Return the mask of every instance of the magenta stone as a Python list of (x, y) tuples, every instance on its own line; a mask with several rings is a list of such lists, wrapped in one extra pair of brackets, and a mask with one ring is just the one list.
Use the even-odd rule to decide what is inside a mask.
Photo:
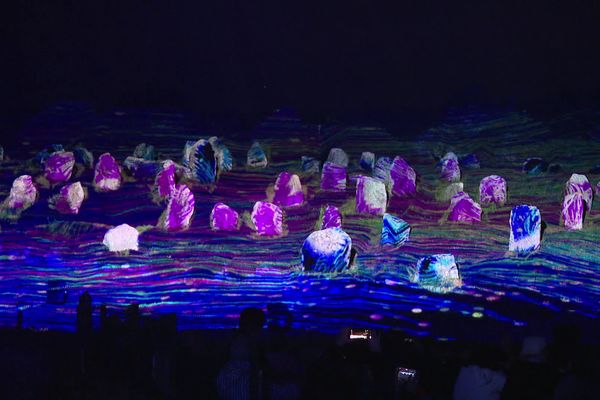
[(566, 229), (571, 230), (581, 230), (583, 226), (583, 222), (586, 204), (581, 192), (576, 192), (566, 195), (564, 198), (562, 209), (562, 221)]
[(409, 196), (416, 193), (416, 174), (413, 168), (409, 166), (405, 160), (398, 156), (394, 158), (391, 170), (390, 171), (390, 177), (392, 184), (392, 194), (401, 197)]
[(38, 195), (37, 189), (33, 183), (32, 177), (28, 175), (22, 175), (14, 180), (8, 198), (4, 201), (4, 206), (10, 209), (17, 210), (24, 210), (32, 206), (37, 199)]
[(452, 158), (448, 158), (442, 163), (441, 178), (446, 181), (451, 182), (456, 182), (460, 181), (461, 174), (459, 164), (457, 160)]
[(356, 189), (356, 212), (361, 213), (375, 215), (382, 215), (386, 212), (387, 202), (387, 193), (385, 184), (379, 180), (364, 176), (359, 176), (358, 179)]
[(342, 222), (342, 216), (339, 210), (335, 206), (327, 205), (323, 213), (320, 229), (337, 228), (341, 228)]
[(481, 218), (481, 206), (472, 200), (468, 194), (464, 192), (460, 192), (452, 197), (449, 211), (448, 220), (454, 222), (465, 222), (467, 223), (480, 222)]
[(80, 182), (76, 182), (71, 184), (66, 185), (61, 188), (60, 193), (54, 196), (50, 200), (50, 207), (56, 209), (59, 213), (75, 215), (78, 214), (83, 202), (85, 199), (85, 192)]
[(154, 189), (157, 197), (160, 200), (168, 199), (175, 189), (175, 172), (176, 168), (174, 162), (170, 160), (166, 160), (162, 165), (159, 172), (156, 174)]
[(286, 172), (283, 172), (279, 174), (274, 187), (274, 203), (284, 207), (288, 207), (301, 205), (304, 201), (304, 195), (299, 177), (297, 175)]
[(216, 203), (211, 212), (210, 217), (210, 225), (213, 230), (232, 231), (238, 230), (239, 226), (239, 216), (237, 212), (230, 207), (223, 203), (218, 202), (220, 203)]
[(579, 174), (572, 174), (569, 180), (566, 184), (565, 189), (565, 197), (571, 194), (577, 193), (581, 193), (582, 199), (584, 202), (588, 213), (591, 211), (593, 198), (593, 190), (586, 176)]
[(189, 228), (195, 207), (195, 202), (194, 195), (187, 185), (183, 184), (178, 184), (171, 195), (166, 208), (159, 220), (158, 227), (168, 231), (184, 230)]
[(346, 168), (342, 166), (335, 164), (331, 162), (325, 162), (323, 166), (321, 180), (321, 189), (324, 190), (342, 191), (346, 189)]
[(96, 190), (101, 192), (106, 191), (114, 191), (119, 189), (121, 184), (121, 170), (115, 159), (108, 153), (104, 153), (99, 158), (95, 168), (95, 172), (93, 180), (93, 184)]
[(507, 196), (506, 182), (504, 178), (496, 175), (492, 175), (486, 177), (481, 180), (480, 185), (480, 204), (495, 204), (499, 206), (503, 206), (506, 202)]
[(44, 177), (52, 184), (68, 181), (72, 174), (75, 163), (74, 154), (71, 152), (59, 151), (51, 154), (45, 162)]
[(280, 236), (283, 232), (283, 215), (282, 211), (279, 207), (272, 203), (259, 201), (255, 203), (251, 216), (257, 234), (263, 236)]

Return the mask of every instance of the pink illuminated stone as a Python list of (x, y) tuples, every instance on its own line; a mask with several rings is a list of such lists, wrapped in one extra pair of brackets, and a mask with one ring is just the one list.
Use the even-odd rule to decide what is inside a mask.
[(405, 160), (398, 156), (394, 158), (390, 172), (390, 176), (392, 187), (391, 191), (394, 196), (404, 197), (412, 195), (416, 192), (416, 174), (413, 168), (409, 166)]
[(581, 174), (572, 174), (570, 178), (567, 182), (565, 186), (565, 197), (575, 193), (581, 193), (586, 209), (588, 213), (591, 211), (593, 198), (593, 190), (586, 176)]
[(342, 191), (346, 189), (346, 183), (347, 179), (346, 174), (346, 168), (342, 166), (329, 162), (325, 162), (323, 166), (320, 186), (322, 190)]
[(44, 177), (52, 184), (68, 181), (72, 174), (75, 163), (75, 158), (72, 152), (59, 151), (51, 154), (45, 162)]
[(274, 203), (284, 207), (289, 207), (301, 205), (304, 201), (304, 195), (299, 177), (297, 175), (286, 172), (283, 172), (279, 174), (274, 187)]
[(49, 201), (49, 207), (56, 209), (59, 213), (66, 214), (70, 214), (74, 215), (78, 214), (83, 202), (85, 199), (85, 191), (80, 182), (74, 182), (76, 183), (69, 184), (61, 188), (60, 193), (52, 197)]
[(251, 216), (253, 224), (258, 235), (263, 236), (280, 236), (283, 232), (283, 214), (281, 209), (277, 205), (267, 202), (257, 201), (254, 206)]
[(195, 200), (192, 192), (187, 185), (183, 184), (176, 185), (174, 190), (170, 197), (165, 210), (161, 216), (158, 223), (158, 227), (164, 230), (171, 231), (185, 230), (189, 228), (195, 207)]
[(452, 197), (449, 211), (448, 220), (454, 222), (462, 222), (469, 223), (480, 222), (481, 218), (481, 206), (472, 200), (468, 194), (464, 192), (460, 192)]
[(162, 165), (159, 171), (156, 176), (155, 181), (154, 187), (157, 198), (160, 200), (168, 199), (171, 195), (175, 189), (175, 174), (176, 168), (174, 162), (170, 160), (166, 160)]
[(496, 175), (492, 175), (486, 177), (481, 180), (480, 185), (480, 204), (495, 204), (499, 206), (503, 206), (505, 204), (507, 196), (506, 182), (504, 178)]
[(460, 171), (459, 162), (455, 159), (449, 158), (442, 163), (441, 178), (446, 181), (451, 182), (456, 182), (460, 181), (461, 175)]
[(565, 195), (562, 207), (562, 221), (566, 229), (571, 230), (581, 230), (583, 226), (583, 222), (586, 205), (583, 195), (580, 191)]
[(32, 206), (38, 198), (38, 191), (34, 184), (31, 175), (22, 175), (14, 180), (8, 197), (4, 202), (4, 206), (10, 209), (15, 209), (24, 210)]
[(341, 228), (342, 224), (342, 216), (340, 212), (336, 206), (327, 205), (323, 213), (320, 229), (337, 228)]
[(115, 159), (109, 153), (105, 153), (100, 156), (96, 165), (93, 181), (93, 185), (98, 192), (115, 191), (119, 189), (121, 184), (121, 170)]
[(361, 213), (375, 215), (382, 215), (386, 212), (387, 202), (387, 193), (385, 184), (379, 180), (364, 176), (359, 176), (358, 179), (356, 189), (356, 212)]
[(210, 225), (213, 230), (232, 231), (238, 230), (239, 226), (239, 216), (237, 212), (230, 207), (223, 203), (218, 202), (213, 208), (210, 215)]

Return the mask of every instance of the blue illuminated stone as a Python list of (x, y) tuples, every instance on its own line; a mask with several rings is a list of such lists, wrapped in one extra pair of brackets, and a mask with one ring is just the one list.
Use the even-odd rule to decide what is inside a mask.
[(383, 245), (389, 244), (399, 246), (403, 244), (409, 240), (410, 230), (410, 225), (406, 221), (387, 213), (383, 215), (383, 224), (380, 243)]
[(155, 160), (156, 158), (156, 154), (154, 146), (146, 144), (147, 143), (142, 143), (138, 145), (137, 145), (134, 151), (133, 156), (134, 158), (138, 158), (149, 161), (151, 160)]
[(78, 147), (73, 150), (73, 153), (75, 158), (75, 162), (88, 168), (93, 168), (94, 162), (93, 154), (85, 148), (81, 147)]
[(367, 171), (372, 171), (375, 165), (375, 154), (371, 152), (363, 152), (360, 159), (359, 164), (361, 168)]
[(471, 153), (472, 154), (468, 154), (462, 158), (461, 157), (460, 164), (460, 165), (465, 168), (476, 169), (480, 168), (480, 162), (478, 158), (475, 154)]
[(520, 205), (513, 208), (510, 215), (510, 230), (509, 251), (513, 251), (519, 253), (527, 253), (539, 248), (541, 239), (541, 217), (539, 209), (537, 207), (526, 205)]
[(331, 228), (312, 232), (305, 241), (302, 250), (302, 263), (305, 271), (326, 272), (339, 272), (348, 268), (350, 264), (350, 259), (352, 248), (352, 241), (348, 234), (339, 228)]
[(301, 168), (303, 172), (310, 174), (315, 174), (319, 173), (320, 169), (320, 162), (316, 159), (314, 157), (302, 156), (301, 159)]
[(452, 254), (439, 254), (424, 257), (418, 260), (416, 268), (409, 269), (410, 280), (414, 283), (418, 283), (422, 288), (435, 292), (442, 293), (450, 291), (455, 288), (461, 286), (462, 282), (458, 266)]
[(191, 178), (201, 183), (211, 183), (215, 182), (217, 170), (215, 155), (211, 145), (206, 139), (201, 139), (195, 142), (188, 141), (185, 146), (184, 151), (183, 164), (189, 168)]
[(254, 142), (248, 151), (247, 156), (247, 166), (257, 168), (262, 168), (266, 167), (268, 163), (266, 155), (264, 151), (258, 142)]

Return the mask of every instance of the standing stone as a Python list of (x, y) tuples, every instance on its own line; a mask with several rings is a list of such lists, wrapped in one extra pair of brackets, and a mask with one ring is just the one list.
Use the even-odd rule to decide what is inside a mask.
[(364, 176), (359, 176), (356, 188), (356, 212), (361, 214), (382, 215), (385, 213), (387, 205), (387, 191), (384, 183), (376, 179)]
[(472, 200), (468, 194), (464, 192), (460, 192), (452, 197), (449, 210), (448, 221), (469, 223), (480, 222), (481, 218), (481, 206)]
[(115, 191), (119, 189), (121, 184), (121, 170), (115, 159), (108, 153), (104, 153), (99, 158), (95, 168), (95, 172), (93, 180), (93, 186), (97, 192)]
[(217, 160), (218, 168), (219, 171), (231, 171), (233, 168), (233, 158), (230, 151), (222, 142), (218, 137), (214, 136), (208, 139), (211, 145)]
[(137, 180), (148, 180), (155, 179), (156, 175), (160, 168), (160, 162), (154, 161), (146, 160), (142, 158), (138, 158), (130, 156), (124, 160), (123, 165), (126, 170)]
[(471, 169), (476, 169), (480, 168), (480, 161), (474, 152), (463, 157), (460, 161), (460, 166)]
[(302, 248), (302, 263), (305, 271), (325, 272), (327, 273), (343, 271), (349, 267), (352, 248), (352, 241), (348, 234), (339, 228), (329, 228), (311, 233), (305, 241)]
[(251, 216), (253, 224), (258, 235), (263, 236), (280, 236), (283, 232), (283, 214), (281, 209), (273, 203), (257, 201), (254, 206)]
[(505, 179), (499, 176), (495, 175), (491, 175), (486, 177), (481, 180), (479, 189), (480, 197), (480, 203), (483, 205), (495, 204), (501, 207), (505, 204), (507, 197), (507, 190), (506, 183)]
[(161, 201), (169, 198), (175, 189), (175, 171), (176, 169), (174, 161), (168, 160), (163, 162), (159, 171), (156, 176), (155, 181), (154, 188), (156, 200)]
[(340, 212), (336, 206), (327, 205), (324, 209), (322, 216), (321, 224), (321, 229), (336, 228), (341, 228), (342, 224), (342, 216)]
[(203, 184), (210, 184), (215, 182), (217, 175), (217, 163), (214, 151), (208, 140), (202, 139), (195, 142), (188, 141), (184, 149), (183, 165), (189, 168), (188, 176), (192, 179)]
[(361, 154), (360, 163), (359, 161), (360, 166), (363, 170), (370, 171), (374, 170), (375, 162), (375, 154), (371, 152), (364, 152)]
[(93, 154), (85, 148), (81, 147), (77, 147), (73, 150), (75, 161), (76, 163), (81, 165), (87, 168), (93, 168), (94, 162)]
[(413, 168), (409, 166), (405, 160), (398, 156), (399, 157), (395, 157), (390, 172), (390, 176), (392, 188), (391, 189), (392, 194), (401, 197), (411, 196), (416, 193), (416, 174)]
[(157, 159), (156, 158), (156, 152), (154, 146), (146, 144), (147, 143), (142, 143), (138, 145), (137, 145), (133, 153), (133, 158), (138, 158), (149, 161)]
[(396, 246), (400, 246), (409, 240), (410, 230), (411, 228), (407, 222), (393, 215), (387, 213), (383, 215), (383, 223), (380, 244), (383, 245), (390, 244)]
[(438, 191), (436, 198), (441, 201), (445, 201), (446, 202), (451, 200), (453, 196), (460, 192), (464, 192), (464, 186), (462, 182), (453, 182), (455, 183), (450, 183), (445, 186)]
[(264, 168), (267, 166), (268, 162), (266, 155), (259, 143), (255, 141), (252, 145), (248, 151), (247, 156), (247, 166), (254, 168)]
[(340, 166), (347, 167), (349, 163), (349, 159), (347, 155), (342, 149), (338, 148), (331, 148), (327, 160), (327, 162), (329, 162)]
[(454, 159), (447, 159), (442, 163), (441, 178), (446, 181), (451, 182), (456, 182), (460, 181), (461, 174), (458, 161)]
[(537, 207), (526, 205), (520, 205), (513, 208), (510, 215), (510, 228), (509, 251), (520, 253), (527, 253), (535, 250), (540, 247), (541, 235), (541, 217), (539, 209)]
[(237, 231), (239, 228), (239, 214), (235, 210), (223, 203), (219, 202), (220, 203), (216, 203), (211, 212), (210, 217), (210, 225), (213, 230), (230, 231)]
[(37, 199), (38, 195), (38, 191), (34, 184), (31, 175), (22, 175), (14, 180), (8, 197), (2, 205), (8, 209), (24, 211), (33, 205)]
[(565, 195), (562, 207), (562, 221), (566, 229), (571, 230), (581, 230), (583, 227), (584, 216), (586, 204), (580, 191)]
[(373, 170), (373, 177), (380, 180), (384, 182), (388, 188), (391, 187), (391, 181), (390, 172), (393, 164), (392, 160), (388, 157), (379, 157), (377, 161)]
[(346, 168), (342, 166), (330, 162), (326, 162), (323, 167), (320, 186), (322, 190), (342, 191), (346, 189)]
[(274, 187), (274, 203), (283, 207), (289, 207), (301, 205), (304, 201), (304, 195), (299, 177), (297, 175), (286, 172), (283, 172), (279, 174)]
[(301, 167), (302, 171), (308, 174), (318, 174), (320, 171), (320, 162), (316, 159), (314, 157), (302, 156), (301, 159)]
[(593, 199), (593, 190), (586, 176), (581, 174), (576, 174), (572, 174), (565, 187), (565, 196), (576, 193), (581, 193), (583, 201), (585, 202), (586, 210), (588, 213), (591, 211)]
[(185, 230), (189, 228), (195, 207), (195, 200), (192, 192), (186, 184), (178, 184), (170, 197), (166, 208), (160, 218), (158, 223), (158, 227), (167, 231), (172, 231)]
[(457, 155), (453, 152), (447, 152), (440, 160), (439, 166), (443, 166), (444, 162), (451, 160), (458, 161), (458, 159)]
[(415, 268), (409, 270), (409, 276), (411, 281), (428, 290), (439, 293), (446, 293), (457, 287), (461, 286), (462, 282), (458, 266), (452, 254), (436, 254), (438, 255), (427, 256), (419, 259)]
[(72, 152), (58, 151), (53, 153), (46, 159), (44, 173), (45, 178), (52, 184), (68, 181), (72, 174), (75, 163), (74, 155)]
[(138, 242), (139, 232), (133, 227), (127, 224), (123, 224), (108, 230), (104, 237), (103, 244), (112, 252), (120, 252), (132, 250), (137, 251), (138, 249)]
[(76, 182), (63, 186), (58, 194), (49, 199), (49, 207), (55, 209), (62, 214), (69, 214), (74, 215), (78, 214), (86, 195), (85, 191), (80, 182)]

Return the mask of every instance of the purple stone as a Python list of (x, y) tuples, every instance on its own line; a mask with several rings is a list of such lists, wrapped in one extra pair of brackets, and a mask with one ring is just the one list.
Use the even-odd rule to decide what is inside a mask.
[(80, 208), (85, 198), (85, 192), (80, 182), (76, 182), (71, 184), (66, 185), (61, 188), (60, 193), (54, 196), (50, 200), (50, 207), (56, 209), (59, 213), (75, 215), (79, 213)]
[(156, 175), (154, 188), (158, 200), (168, 199), (171, 195), (175, 189), (175, 171), (176, 169), (174, 161), (168, 160), (162, 164), (160, 171)]
[(280, 236), (283, 232), (283, 217), (282, 210), (276, 205), (271, 203), (259, 201), (255, 203), (251, 216), (257, 234), (261, 236)]
[(390, 177), (392, 184), (392, 194), (401, 197), (409, 196), (416, 193), (416, 174), (413, 168), (411, 168), (405, 160), (398, 156), (394, 158), (391, 170), (390, 171)]
[(238, 230), (239, 226), (239, 214), (235, 210), (223, 203), (219, 202), (220, 203), (216, 203), (211, 212), (210, 217), (210, 225), (213, 230), (232, 231)]
[(467, 223), (480, 222), (481, 218), (481, 206), (472, 200), (468, 194), (464, 192), (460, 192), (451, 198), (451, 204), (449, 210), (448, 220), (454, 222), (465, 222)]
[(378, 215), (382, 215), (386, 212), (387, 202), (387, 193), (385, 184), (379, 180), (364, 176), (359, 176), (356, 188), (356, 212), (365, 214)]
[(9, 197), (4, 201), (4, 206), (10, 209), (14, 209), (25, 210), (34, 204), (37, 199), (38, 193), (37, 189), (33, 183), (32, 177), (28, 175), (22, 175), (14, 180), (10, 192)]
[(195, 202), (194, 195), (187, 185), (183, 184), (177, 184), (169, 199), (167, 206), (160, 218), (158, 224), (159, 228), (169, 231), (185, 230), (189, 228), (195, 207)]
[(335, 228), (341, 228), (342, 222), (342, 216), (336, 206), (327, 205), (324, 210), (320, 229)]
[(304, 201), (304, 195), (299, 177), (297, 175), (286, 172), (283, 172), (279, 174), (274, 187), (274, 203), (284, 207), (288, 207), (301, 205)]
[(58, 151), (50, 155), (45, 162), (45, 166), (44, 177), (52, 184), (68, 181), (72, 174), (75, 163), (74, 155), (72, 152)]
[(581, 192), (576, 192), (566, 195), (564, 198), (562, 209), (562, 221), (566, 229), (571, 230), (581, 230), (583, 226), (583, 221), (586, 204)]
[(441, 178), (446, 181), (451, 182), (456, 182), (460, 181), (461, 175), (458, 160), (449, 158), (442, 163)]
[(495, 204), (499, 206), (503, 206), (506, 202), (507, 194), (506, 182), (504, 178), (496, 175), (492, 175), (486, 177), (481, 180), (480, 185), (480, 203), (485, 205), (488, 204)]
[(342, 166), (329, 162), (325, 162), (323, 166), (321, 180), (321, 190), (327, 190), (342, 191), (346, 189), (346, 168)]
[(579, 174), (572, 174), (569, 180), (566, 184), (565, 191), (565, 197), (571, 194), (577, 193), (581, 193), (582, 199), (586, 205), (586, 209), (588, 213), (591, 211), (593, 198), (593, 190), (586, 176)]
[(114, 191), (119, 189), (121, 184), (121, 170), (115, 159), (108, 153), (104, 153), (99, 158), (95, 168), (95, 172), (93, 180), (93, 184), (96, 190), (100, 192), (107, 191)]

